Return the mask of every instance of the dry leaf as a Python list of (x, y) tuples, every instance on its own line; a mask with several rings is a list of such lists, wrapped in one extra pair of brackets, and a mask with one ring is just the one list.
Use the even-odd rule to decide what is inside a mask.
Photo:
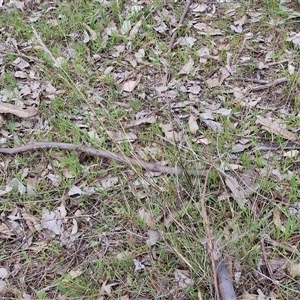
[(138, 212), (139, 215), (141, 219), (145, 222), (147, 226), (151, 228), (155, 228), (155, 223), (150, 213), (144, 210), (145, 209), (140, 209)]
[(124, 125), (124, 128), (129, 128), (141, 125), (142, 124), (151, 124), (156, 122), (157, 117), (155, 116), (150, 116), (148, 117), (143, 117), (139, 119), (131, 121), (131, 122), (126, 125)]
[(97, 35), (96, 31), (95, 31), (88, 26), (87, 24), (83, 23), (83, 26), (85, 26), (89, 33), (89, 40), (95, 40), (97, 39)]
[(223, 127), (221, 123), (210, 120), (203, 120), (204, 123), (213, 130), (213, 131), (218, 133), (223, 132)]
[(289, 140), (296, 142), (297, 142), (297, 138), (295, 134), (285, 129), (286, 125), (284, 124), (278, 123), (280, 122), (276, 120), (272, 120), (272, 119), (267, 117), (265, 118), (259, 115), (260, 116), (257, 116), (256, 124), (261, 124), (265, 130), (266, 130), (271, 133), (278, 135), (280, 135), (286, 139)]
[(211, 27), (204, 23), (197, 23), (193, 25), (195, 29), (199, 30), (199, 32), (198, 33), (203, 35), (214, 36), (219, 35), (223, 35), (222, 31), (218, 29), (215, 29)]
[(148, 239), (146, 241), (146, 245), (150, 246), (154, 246), (158, 241), (160, 236), (158, 231), (149, 229), (148, 232)]
[(236, 296), (234, 290), (233, 285), (229, 271), (227, 265), (222, 261), (217, 261), (216, 264), (216, 269), (218, 281), (218, 286), (223, 300), (236, 300)]
[(215, 77), (213, 78), (211, 78), (207, 79), (207, 83), (210, 88), (217, 87), (221, 85), (220, 80), (219, 82), (219, 78)]
[(31, 66), (30, 65), (28, 62), (21, 58), (19, 58), (15, 59), (12, 63), (13, 65), (17, 67), (21, 70), (23, 70)]
[(188, 270), (185, 270), (175, 269), (174, 273), (175, 281), (179, 288), (185, 289), (186, 288), (189, 286), (191, 286), (195, 283), (194, 282), (190, 277), (190, 274)]
[(134, 90), (137, 85), (136, 80), (128, 80), (130, 81), (126, 81), (123, 85), (123, 91), (128, 92), (132, 92)]
[(234, 21), (234, 25), (230, 25), (230, 27), (233, 31), (237, 33), (241, 33), (243, 31), (243, 27), (241, 27), (245, 24), (246, 18), (246, 16), (243, 16), (240, 20)]
[(286, 229), (282, 224), (280, 213), (280, 211), (276, 206), (273, 211), (273, 220), (275, 227), (282, 231), (284, 234), (286, 231)]
[(41, 227), (52, 231), (53, 232), (57, 235), (63, 233), (64, 229), (62, 220), (60, 215), (59, 212), (49, 211), (48, 209), (44, 208), (42, 210), (42, 214)]
[(17, 78), (21, 78), (22, 79), (27, 78), (27, 74), (25, 72), (21, 71), (16, 71), (14, 74), (15, 77)]
[(122, 28), (121, 26), (121, 30), (120, 30), (122, 35), (126, 35), (131, 29), (131, 24), (130, 20), (125, 20), (123, 23)]
[(138, 34), (139, 28), (140, 28), (142, 24), (142, 20), (139, 21), (134, 25), (130, 31), (129, 36), (129, 40), (133, 40), (136, 36), (137, 32)]
[(133, 261), (134, 263), (134, 268), (135, 266), (134, 271), (134, 272), (141, 271), (146, 269), (146, 266), (141, 262), (136, 259), (134, 259)]
[(189, 120), (189, 127), (190, 131), (192, 134), (196, 134), (198, 129), (199, 129), (199, 127), (197, 123), (197, 118), (193, 115), (191, 113)]
[(213, 112), (219, 114), (223, 116), (229, 116), (231, 113), (231, 109), (221, 108)]
[(189, 60), (182, 68), (179, 72), (178, 74), (180, 75), (185, 74), (190, 74), (194, 64), (194, 61), (191, 57)]
[(287, 269), (288, 272), (291, 277), (296, 278), (294, 277), (299, 277), (300, 275), (300, 265), (299, 263), (297, 264), (290, 264)]
[(200, 63), (204, 63), (205, 64), (209, 58), (210, 59), (219, 60), (219, 56), (214, 56), (210, 54), (209, 48), (205, 47), (204, 48), (200, 48), (197, 52), (198, 56), (199, 54), (200, 59)]
[(35, 194), (35, 189), (37, 182), (37, 178), (32, 177), (28, 177), (27, 180), (27, 187), (26, 185), (27, 195), (30, 196), (31, 196)]
[(17, 178), (13, 178), (13, 180), (12, 178), (8, 184), (11, 188), (13, 188), (17, 189), (20, 194), (22, 195), (26, 192), (26, 188), (21, 181), (20, 182)]
[(299, 47), (300, 45), (300, 32), (296, 33), (297, 32), (291, 32), (290, 34), (289, 32), (289, 37), (285, 40), (288, 41), (292, 42), (295, 46)]
[(70, 196), (80, 195), (83, 194), (82, 190), (78, 187), (74, 185), (70, 188), (70, 189), (68, 193), (69, 197)]
[(297, 150), (289, 150), (291, 151), (286, 151), (283, 155), (284, 157), (293, 158), (297, 157), (299, 153), (299, 151)]
[(206, 110), (205, 112), (200, 114), (199, 117), (200, 115), (201, 120), (214, 120), (214, 117), (211, 110)]
[(2, 267), (0, 267), (0, 279), (4, 279), (8, 277), (9, 275), (9, 273), (6, 268)]
[(139, 83), (142, 77), (142, 76), (140, 73), (138, 76), (137, 74), (137, 79), (135, 80), (130, 80), (125, 82), (122, 87), (122, 90), (128, 92), (132, 92)]
[(226, 184), (231, 191), (233, 197), (242, 209), (244, 209), (246, 204), (245, 193), (244, 189), (240, 186), (237, 180), (233, 177), (229, 175), (227, 175), (225, 181)]
[(123, 132), (121, 132), (107, 131), (107, 133), (111, 139), (115, 141), (116, 142), (125, 142), (123, 141), (131, 142), (137, 139), (137, 136), (132, 132), (127, 133)]
[(72, 281), (70, 280), (78, 277), (84, 272), (79, 269), (77, 270), (71, 270), (67, 275), (67, 277), (62, 279), (62, 282), (66, 283), (70, 281)]
[(83, 30), (83, 41), (86, 45), (90, 40), (90, 39), (89, 35), (86, 30)]
[(253, 145), (251, 144), (253, 143), (243, 144), (239, 143), (234, 145), (233, 144), (231, 152), (234, 153), (236, 153), (243, 152), (243, 151)]
[(0, 280), (0, 292), (3, 296), (4, 295), (7, 289), (7, 284), (4, 280)]
[(241, 300), (258, 300), (258, 295), (253, 294), (249, 294), (249, 293), (245, 291), (241, 297)]
[(170, 124), (160, 124), (160, 126), (162, 130), (165, 135), (166, 139), (174, 141), (175, 139), (175, 141), (179, 141), (180, 140), (180, 136), (177, 132), (173, 130), (173, 126)]
[(107, 189), (117, 184), (118, 182), (118, 177), (107, 177), (102, 179), (101, 178), (100, 182), (103, 188), (106, 189)]
[(59, 57), (55, 58), (54, 62), (54, 66), (58, 68), (61, 68), (62, 65), (64, 65), (62, 64), (66, 62), (66, 59), (63, 57)]
[(180, 37), (175, 44), (178, 45), (183, 46), (187, 46), (192, 47), (197, 39), (193, 37), (189, 37), (188, 36), (184, 37)]

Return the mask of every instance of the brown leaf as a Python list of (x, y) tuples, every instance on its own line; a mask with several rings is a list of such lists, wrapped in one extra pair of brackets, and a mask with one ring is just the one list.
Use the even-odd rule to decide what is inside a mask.
[(274, 224), (276, 227), (276, 228), (280, 230), (284, 233), (286, 232), (286, 229), (282, 224), (280, 213), (279, 209), (276, 206), (273, 211), (273, 220)]
[(272, 120), (272, 119), (267, 117), (265, 118), (259, 115), (260, 116), (257, 116), (256, 124), (258, 124), (262, 125), (264, 129), (274, 134), (279, 135), (280, 135), (286, 139), (289, 140), (296, 142), (297, 142), (297, 138), (295, 134), (285, 128), (285, 124), (281, 124), (278, 120)]
[(179, 72), (178, 74), (180, 75), (183, 74), (190, 74), (192, 69), (193, 69), (194, 61), (191, 57), (189, 60), (182, 68)]
[(0, 103), (0, 113), (10, 113), (22, 118), (29, 118), (36, 115), (38, 112), (38, 110), (32, 107), (28, 108), (25, 110), (18, 106), (6, 103)]
[(195, 29), (196, 29), (200, 32), (197, 32), (202, 35), (216, 36), (217, 35), (223, 35), (223, 32), (219, 29), (215, 29), (204, 23), (197, 23), (193, 25)]
[(142, 23), (142, 20), (139, 21), (134, 25), (130, 31), (129, 35), (129, 39), (132, 40), (134, 39), (138, 32), (140, 27), (141, 27)]
[(16, 78), (20, 78), (23, 79), (27, 77), (26, 73), (22, 71), (16, 71), (14, 74), (14, 75)]
[(90, 35), (89, 36), (89, 40), (95, 40), (97, 39), (97, 35), (96, 31), (95, 31), (88, 26), (87, 24), (83, 23), (83, 26), (86, 27), (86, 28), (88, 31)]
[(169, 140), (175, 141), (179, 141), (180, 140), (180, 136), (174, 129), (172, 125), (173, 124), (160, 124), (160, 126), (162, 130), (165, 135), (165, 137)]
[(300, 275), (300, 265), (299, 263), (297, 264), (290, 264), (287, 269), (290, 276), (294, 278), (297, 277), (299, 277)]
[(123, 85), (122, 90), (128, 92), (132, 92), (136, 87), (139, 83), (142, 77), (142, 76), (140, 73), (138, 76), (137, 74), (137, 78), (136, 80), (132, 80), (126, 81)]
[(123, 132), (111, 131), (107, 131), (107, 133), (111, 139), (115, 141), (116, 142), (122, 142), (126, 141), (128, 142), (133, 141), (137, 139), (137, 136), (132, 132), (127, 133)]
[(199, 127), (197, 123), (197, 118), (193, 115), (191, 113), (189, 120), (189, 127), (190, 131), (192, 134), (196, 134), (198, 129), (199, 129)]
[(232, 193), (233, 198), (235, 199), (238, 204), (242, 209), (245, 208), (246, 201), (245, 197), (245, 193), (244, 189), (240, 186), (238, 182), (233, 176), (227, 175), (225, 181), (226, 184), (231, 191)]
[(132, 121), (128, 124), (124, 126), (124, 128), (128, 128), (138, 126), (142, 124), (151, 124), (156, 122), (157, 117), (155, 116), (148, 116), (150, 117), (145, 117), (135, 120)]
[(142, 208), (143, 209), (139, 209), (138, 213), (140, 218), (145, 222), (147, 226), (151, 228), (155, 228), (155, 222), (152, 217), (151, 214)]

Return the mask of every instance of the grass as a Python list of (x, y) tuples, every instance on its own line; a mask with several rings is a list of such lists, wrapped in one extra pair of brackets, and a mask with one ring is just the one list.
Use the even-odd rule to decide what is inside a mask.
[[(268, 115), (283, 120), (291, 131), (299, 125), (295, 109), (299, 104), (299, 97), (290, 93), (291, 110), (280, 101), (289, 94), (289, 89), (297, 90), (297, 74), (289, 74), (284, 63), (260, 71), (257, 66), (271, 50), (274, 62), (291, 58), (294, 65), (298, 64), (297, 53), (286, 41), (286, 36), (296, 26), (291, 23), (275, 28), (275, 37), (268, 42), (267, 38), (274, 33), (274, 28), (267, 25), (272, 18), (284, 18), (276, 1), (242, 1), (235, 15), (214, 22), (204, 13), (206, 23), (225, 32), (225, 36), (201, 36), (188, 24), (188, 20), (199, 21), (195, 13), (190, 12), (185, 23), (178, 32), (178, 36), (194, 36), (197, 40), (192, 48), (179, 46), (168, 52), (169, 31), (161, 34), (155, 30), (160, 15), (169, 28), (173, 28), (172, 17), (179, 19), (184, 4), (175, 2), (154, 1), (139, 12), (131, 13), (129, 1), (111, 1), (108, 7), (96, 1), (60, 1), (53, 10), (46, 11), (47, 4), (24, 11), (14, 10), (1, 11), (0, 27), (7, 29), (0, 38), (2, 44), (10, 35), (15, 37), (20, 52), (28, 45), (35, 44), (32, 26), (55, 58), (64, 57), (64, 62), (58, 69), (45, 49), (33, 48), (22, 54), (36, 58), (25, 72), (33, 71), (34, 77), (22, 80), (13, 76), (16, 70), (11, 64), (19, 54), (9, 49), (4, 56), (7, 64), (3, 74), (2, 89), (16, 93), (6, 100), (15, 105), (20, 87), (35, 80), (41, 82), (38, 102), (39, 118), (32, 120), (32, 127), (27, 128), (24, 120), (5, 114), (6, 121), (1, 129), (7, 136), (5, 146), (13, 146), (32, 141), (58, 141), (86, 145), (121, 153), (129, 157), (145, 157), (150, 161), (160, 161), (190, 169), (194, 164), (239, 167), (232, 175), (236, 174), (240, 185), (251, 185), (243, 175), (253, 172), (258, 186), (247, 195), (245, 208), (239, 205), (226, 185), (224, 176), (215, 171), (209, 176), (205, 201), (211, 231), (224, 259), (231, 264), (233, 277), (241, 272), (241, 278), (233, 283), (239, 297), (244, 290), (255, 295), (259, 288), (267, 297), (272, 290), (272, 281), (253, 275), (263, 257), (261, 236), (268, 234), (279, 243), (291, 243), (291, 239), (299, 234), (299, 222), (288, 210), (299, 198), (298, 186), (299, 179), (296, 169), (290, 177), (288, 172), (295, 169), (294, 159), (282, 156), (280, 152), (266, 153), (247, 150), (232, 155), (231, 148), (246, 136), (255, 145), (256, 141), (274, 139), (281, 143), (285, 141), (282, 137), (275, 137), (254, 123), (258, 115)], [(20, 195), (16, 189), (0, 198), (1, 225), (13, 218), (20, 231), (13, 232), (13, 238), (0, 239), (2, 257), (1, 265), (9, 269), (11, 275), (5, 279), (8, 287), (3, 297), (17, 299), (26, 293), (37, 299), (65, 297), (69, 299), (200, 299), (214, 299), (214, 289), (206, 234), (200, 202), (203, 191), (203, 178), (188, 176), (152, 175), (142, 170), (84, 154), (53, 150), (32, 152), (8, 158), (3, 156), (0, 190), (4, 190), (11, 179), (16, 178), (26, 186), (36, 178), (35, 194)], [(258, 108), (246, 107), (237, 102), (229, 87), (246, 88), (248, 83), (228, 78), (222, 86), (211, 89), (204, 83), (207, 76), (218, 67), (227, 65), (227, 54), (233, 55), (230, 64), (237, 69), (231, 76), (272, 80), (286, 76), (292, 84), (260, 92), (257, 96), (262, 98)], [(230, 116), (216, 116), (215, 121), (223, 125), (224, 131), (218, 134), (198, 119), (199, 130), (196, 136), (189, 132), (188, 116), (196, 111), (202, 113), (219, 107), (233, 109)], [(64, 235), (56, 236), (49, 231), (36, 229), (34, 224), (41, 221), (43, 207), (53, 212), (61, 206), (66, 208), (67, 216), (64, 220)], [(297, 299), (298, 292), (295, 279), (286, 275), (276, 290), (277, 299)], [(261, 23), (244, 23), (244, 32), (237, 34), (229, 29), (233, 21), (242, 18), (249, 9), (260, 11), (263, 15)], [(298, 258), (279, 247), (266, 246), (268, 260), (283, 258), (292, 264)], [(108, 131), (135, 133), (139, 137), (131, 142), (116, 143), (109, 138)], [(220, 60), (208, 60), (207, 64), (200, 64), (197, 50), (204, 46), (219, 53)], [(124, 36), (119, 31), (125, 20), (130, 20), (133, 25), (142, 20), (141, 26), (135, 37)], [(173, 99), (155, 92), (155, 88), (161, 85), (167, 69), (169, 88), (177, 96)], [(143, 75), (141, 82), (132, 93), (122, 92), (122, 84), (128, 80), (134, 80), (139, 73)], [(141, 117), (155, 115), (158, 121), (126, 129), (125, 125)], [(178, 75), (179, 70), (190, 58), (194, 58), (196, 71), (186, 75)], [(175, 142), (168, 139), (161, 124), (170, 124), (174, 134), (183, 136)], [(196, 82), (201, 85), (200, 95), (191, 95), (183, 90)], [(181, 270), (191, 284), (183, 285), (175, 277), (176, 270)], [(69, 196), (68, 192), (74, 184), (88, 194)], [(28, 20), (34, 10), (44, 12), (34, 24)], [(84, 42), (84, 34), (91, 36), (86, 25), (97, 34), (97, 39)], [(51, 94), (41, 86), (50, 82), (58, 93)], [(274, 220), (274, 209), (278, 209), (283, 231)], [(245, 33), (263, 37), (261, 41), (245, 39)], [(157, 235), (157, 241), (149, 246), (152, 229)], [(209, 145), (199, 144), (198, 138), (206, 137)], [(141, 60), (137, 59), (140, 49), (146, 54)], [(281, 177), (271, 175), (274, 169), (279, 170)], [(229, 4), (224, 8), (220, 6), (220, 15), (229, 8)], [(31, 93), (23, 102), (31, 104)], [(220, 43), (227, 44), (227, 49), (219, 48)], [(189, 101), (188, 105), (180, 107), (182, 101)], [(268, 111), (267, 106), (276, 107), (274, 111)], [(248, 55), (250, 59), (245, 65), (243, 61)], [(112, 66), (110, 74), (103, 72)], [(128, 62), (136, 59), (136, 66)], [(120, 45), (124, 50), (117, 54)], [(99, 138), (91, 137), (94, 131)]]

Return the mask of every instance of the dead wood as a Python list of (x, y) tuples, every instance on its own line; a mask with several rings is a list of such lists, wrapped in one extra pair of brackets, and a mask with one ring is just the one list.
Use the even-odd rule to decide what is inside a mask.
[(12, 148), (0, 148), (0, 153), (7, 154), (12, 154), (10, 155), (38, 150), (43, 149), (56, 149), (74, 151), (86, 153), (90, 155), (95, 156), (111, 159), (131, 166), (132, 167), (140, 167), (148, 171), (155, 172), (159, 172), (168, 174), (179, 175), (185, 174), (196, 175), (204, 175), (206, 170), (200, 169), (186, 170), (182, 168), (165, 166), (158, 163), (148, 162), (141, 160), (137, 158), (130, 158), (125, 156), (121, 154), (114, 153), (106, 150), (102, 150), (90, 147), (72, 144), (68, 143), (56, 142), (35, 142), (25, 145), (21, 146)]
[(286, 77), (281, 78), (277, 79), (272, 82), (267, 84), (261, 85), (255, 87), (251, 87), (249, 90), (249, 92), (254, 92), (270, 88), (278, 85), (289, 81)]
[(187, 0), (185, 7), (178, 24), (178, 27), (174, 32), (171, 38), (171, 40), (169, 44), (169, 50), (173, 50), (172, 49), (174, 45), (175, 40), (177, 36), (178, 28), (183, 25), (184, 20), (187, 13), (191, 4), (194, 1), (192, 0)]

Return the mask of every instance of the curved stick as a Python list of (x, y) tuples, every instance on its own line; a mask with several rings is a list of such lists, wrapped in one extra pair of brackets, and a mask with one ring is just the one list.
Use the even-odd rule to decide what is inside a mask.
[[(187, 13), (191, 4), (192, 4), (193, 0), (187, 0), (187, 3), (186, 1), (185, 7), (180, 19), (179, 24), (178, 22), (178, 27), (179, 27), (183, 25), (184, 20)], [(171, 50), (173, 48), (175, 40), (177, 36), (177, 32), (178, 28), (177, 28), (174, 32), (171, 38), (171, 40), (169, 44), (169, 50)]]
[[(176, 175), (180, 175), (186, 172), (183, 168), (175, 167), (164, 166), (158, 163), (147, 162), (139, 159), (130, 158), (123, 155), (107, 151), (108, 150), (101, 150), (90, 147), (72, 144), (68, 143), (56, 142), (34, 142), (26, 145), (21, 146), (12, 148), (0, 148), (0, 153), (7, 154), (16, 154), (31, 151), (42, 149), (49, 149), (74, 150), (78, 152), (82, 152), (95, 156), (102, 157), (114, 160), (132, 166), (137, 166), (152, 172), (158, 172)], [(195, 169), (187, 172), (192, 175), (203, 175), (205, 172), (201, 169)]]

